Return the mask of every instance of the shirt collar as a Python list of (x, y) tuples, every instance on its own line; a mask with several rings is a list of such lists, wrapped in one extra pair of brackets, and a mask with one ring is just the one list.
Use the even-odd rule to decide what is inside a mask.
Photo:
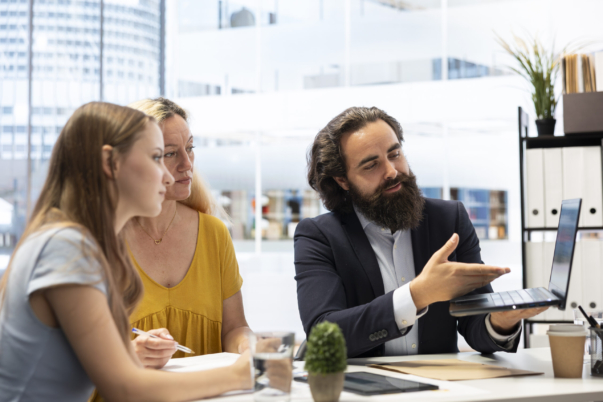
[(404, 231), (398, 231), (394, 233), (390, 233), (392, 232), (387, 228), (384, 228), (369, 220), (364, 216), (356, 206), (357, 205), (353, 204), (353, 207), (356, 214), (359, 220), (363, 230), (366, 231), (366, 229), (369, 225), (373, 225), (375, 228), (380, 229), (381, 232), (385, 232), (394, 236), (399, 233), (403, 233), (408, 231), (408, 229)]
[(364, 230), (366, 230), (366, 227), (372, 224), (382, 229), (382, 228), (377, 225), (373, 222), (367, 219), (360, 211), (356, 206), (357, 205), (353, 204), (353, 207), (356, 214), (360, 222), (363, 229)]

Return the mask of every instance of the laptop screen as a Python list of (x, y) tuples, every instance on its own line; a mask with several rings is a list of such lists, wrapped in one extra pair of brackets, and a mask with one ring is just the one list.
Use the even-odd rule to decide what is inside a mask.
[(560, 307), (565, 309), (565, 302), (569, 285), (570, 276), (579, 216), (581, 203), (581, 199), (563, 200), (561, 209), (555, 247), (549, 289), (549, 290), (562, 300)]

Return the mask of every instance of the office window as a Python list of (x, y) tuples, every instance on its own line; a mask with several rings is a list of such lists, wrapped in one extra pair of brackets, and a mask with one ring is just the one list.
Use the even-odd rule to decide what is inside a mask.
[[(99, 23), (100, 1), (55, 1), (33, 0), (33, 77), (30, 83), (27, 79), (27, 33), (28, 1), (0, 1), (0, 52), (3, 58), (0, 62), (0, 99), (4, 105), (0, 111), (0, 132), (2, 136), (0, 147), (0, 204), (6, 202), (14, 206), (15, 216), (9, 228), (0, 225), (0, 235), (5, 231), (15, 239), (19, 239), (24, 228), (27, 211), (27, 125), (27, 100), (28, 86), (32, 88), (32, 146), (31, 151), (32, 181), (30, 208), (33, 204), (46, 175), (47, 161), (51, 154), (53, 145), (63, 126), (76, 108), (88, 102), (100, 99), (100, 36)], [(107, 74), (107, 64), (117, 59), (131, 58), (133, 54), (146, 65), (159, 65), (159, 54), (161, 11), (158, 2), (130, 2), (120, 11), (112, 5), (115, 1), (105, 0), (104, 74)], [(135, 76), (112, 77), (110, 82), (104, 77), (103, 100), (124, 105), (139, 99), (159, 96), (160, 70), (156, 68), (143, 71), (150, 79), (142, 84)], [(133, 41), (126, 46), (117, 45), (108, 39), (112, 32), (125, 32), (151, 38), (151, 41)], [(3, 254), (10, 253), (15, 242), (5, 242), (0, 248), (0, 272), (3, 268)], [(135, 19), (138, 24), (129, 24)], [(24, 6), (15, 7), (18, 2)]]

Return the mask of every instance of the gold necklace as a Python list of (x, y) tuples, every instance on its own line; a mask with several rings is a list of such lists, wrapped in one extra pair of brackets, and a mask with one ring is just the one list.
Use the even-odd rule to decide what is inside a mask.
[(160, 239), (156, 240), (145, 230), (138, 220), (137, 218), (136, 221), (144, 232), (154, 241), (156, 245), (160, 244), (163, 238), (169, 229), (171, 225), (175, 218), (177, 210), (177, 203), (174, 215), (168, 226)]

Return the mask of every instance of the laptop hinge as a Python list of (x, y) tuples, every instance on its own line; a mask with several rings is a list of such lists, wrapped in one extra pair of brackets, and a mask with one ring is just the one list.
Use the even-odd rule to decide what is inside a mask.
[(560, 298), (549, 290), (546, 288), (542, 287), (538, 289), (545, 291), (544, 292), (553, 300), (560, 300)]

